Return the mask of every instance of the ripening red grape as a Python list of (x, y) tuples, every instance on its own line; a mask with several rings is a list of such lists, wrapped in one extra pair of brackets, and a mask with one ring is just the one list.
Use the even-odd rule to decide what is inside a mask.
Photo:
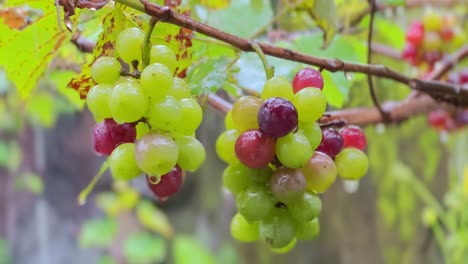
[(98, 123), (94, 126), (93, 131), (94, 147), (96, 152), (102, 154), (106, 155), (110, 155), (115, 148), (119, 145), (123, 143), (130, 143), (135, 141), (136, 137), (136, 130), (133, 124), (126, 123), (122, 124), (118, 124), (112, 119), (106, 119), (105, 121)]
[(281, 98), (274, 97), (266, 100), (260, 107), (258, 111), (258, 125), (261, 132), (271, 137), (276, 138), (281, 137), (286, 135), (292, 131), (297, 127), (298, 123), (298, 114), (296, 109), (292, 103), (288, 100)]
[(353, 147), (357, 148), (361, 150), (364, 150), (366, 146), (366, 139), (365, 135), (363, 131), (360, 127), (356, 126), (347, 126), (339, 130), (339, 132), (343, 139), (343, 148), (348, 147)]
[(270, 179), (269, 184), (271, 190), (274, 196), (281, 201), (288, 201), (292, 199), (296, 198), (302, 195), (306, 189), (306, 181), (303, 175), (300, 170), (296, 169), (292, 169), (285, 167), (278, 167), (274, 172)]
[(252, 168), (259, 168), (267, 166), (274, 157), (275, 155), (275, 144), (274, 139), (264, 134), (258, 130), (248, 130), (240, 135), (237, 139), (235, 145), (235, 153), (238, 159), (246, 166)]
[(424, 28), (422, 27), (410, 27), (406, 33), (406, 40), (410, 43), (415, 45), (419, 45), (422, 43), (424, 35)]
[(292, 86), (293, 86), (294, 93), (296, 93), (302, 89), (308, 87), (312, 87), (317, 88), (322, 90), (324, 86), (324, 83), (323, 78), (321, 72), (312, 68), (304, 68), (299, 71), (295, 76), (293, 80)]
[(166, 174), (161, 176), (160, 181), (157, 176), (147, 176), (146, 178), (148, 186), (153, 193), (158, 197), (168, 197), (178, 192), (181, 186), (182, 182), (182, 170), (177, 164), (173, 169)]
[(344, 145), (342, 137), (338, 131), (332, 128), (322, 129), (322, 140), (320, 144), (317, 148), (316, 150), (322, 152), (326, 154), (332, 158), (339, 154)]

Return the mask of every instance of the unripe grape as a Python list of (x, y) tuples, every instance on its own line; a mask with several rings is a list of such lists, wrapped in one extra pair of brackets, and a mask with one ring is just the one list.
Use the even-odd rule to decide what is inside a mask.
[(275, 76), (265, 82), (262, 92), (261, 97), (262, 100), (265, 100), (269, 98), (276, 97), (285, 98), (283, 99), (291, 100), (293, 96), (293, 90), (291, 85), (289, 81), (285, 78), (281, 76)]
[(296, 222), (295, 228), (296, 230), (296, 238), (299, 240), (311, 240), (315, 239), (319, 236), (320, 230), (320, 226), (318, 218), (316, 218), (312, 220), (307, 222), (299, 223), (301, 222)]
[(365, 175), (369, 167), (369, 161), (365, 153), (358, 149), (354, 148), (346, 148), (341, 151), (341, 153), (337, 155), (335, 160), (337, 169), (340, 176), (346, 179), (353, 180), (357, 180)]
[(260, 235), (261, 239), (265, 241), (271, 248), (282, 248), (288, 245), (294, 239), (295, 235), (295, 229), (294, 222), (289, 216), (283, 209), (275, 208), (271, 216), (268, 217), (260, 222)]
[(231, 234), (236, 240), (244, 242), (251, 242), (256, 241), (259, 237), (259, 226), (258, 222), (252, 223), (247, 222), (243, 216), (238, 213), (232, 218), (231, 222), (230, 227)]
[(90, 89), (87, 95), (86, 100), (87, 105), (89, 109), (96, 121), (99, 121), (106, 118), (110, 118), (112, 116), (109, 105), (110, 99), (112, 92), (112, 86), (103, 84), (104, 85), (97, 85)]
[(170, 70), (172, 74), (174, 74), (177, 64), (177, 59), (175, 53), (168, 47), (164, 45), (155, 45), (151, 47), (150, 56), (150, 64), (156, 63), (160, 63), (164, 65)]
[(423, 22), (426, 32), (431, 31), (438, 31), (441, 29), (442, 25), (442, 19), (439, 15), (434, 12), (430, 11), (423, 16)]
[(201, 107), (195, 99), (191, 98), (185, 98), (180, 100), (179, 99), (179, 104), (181, 111), (181, 122), (178, 123), (175, 129), (176, 133), (179, 133), (183, 135), (193, 135), (198, 127), (199, 127), (202, 121), (203, 115), (203, 111)]
[(307, 189), (318, 193), (322, 193), (326, 191), (335, 181), (337, 174), (337, 169), (335, 164), (331, 158), (327, 155), (321, 152), (316, 151), (305, 165), (301, 169), (307, 183)]
[(216, 151), (220, 159), (226, 162), (227, 163), (232, 164), (238, 162), (239, 162), (236, 156), (235, 151), (235, 147), (236, 141), (240, 134), (239, 131), (235, 130), (226, 130), (219, 136), (216, 142)]
[(225, 116), (224, 121), (225, 129), (228, 130), (235, 129), (235, 125), (232, 119), (232, 110), (231, 110), (227, 112)]
[(120, 77), (120, 72), (121, 66), (119, 62), (115, 58), (111, 57), (104, 56), (99, 58), (92, 64), (91, 69), (91, 77), (99, 84), (112, 84), (116, 82)]
[(305, 138), (306, 137), (310, 144), (312, 150), (315, 150), (319, 145), (322, 139), (322, 130), (319, 125), (318, 123), (314, 122), (310, 123), (299, 123), (299, 131), (304, 134)]
[(223, 172), (222, 178), (223, 180), (223, 186), (227, 188), (232, 194), (236, 195), (242, 192), (253, 183), (251, 175), (253, 170), (239, 163), (237, 164), (229, 165)]
[(148, 175), (159, 177), (167, 173), (174, 168), (177, 162), (179, 151), (177, 145), (171, 137), (162, 134), (158, 134), (150, 133), (152, 134), (147, 134), (140, 138), (136, 143), (135, 157), (139, 168)]
[(109, 164), (112, 176), (117, 180), (130, 180), (140, 175), (141, 171), (138, 167), (135, 160), (135, 143), (124, 143), (115, 148), (110, 156), (109, 160)]
[(168, 96), (172, 96), (176, 99), (181, 100), (179, 99), (190, 98), (191, 94), (190, 89), (188, 85), (185, 80), (174, 76), (173, 81), (172, 89), (170, 89), (167, 93)]
[(116, 41), (116, 45), (115, 47), (118, 54), (125, 62), (130, 63), (134, 61), (140, 61), (142, 58), (142, 52), (145, 35), (143, 31), (138, 28), (133, 27), (131, 28), (127, 28), (122, 31), (118, 36)]
[(312, 155), (313, 151), (308, 140), (302, 133), (298, 131), (298, 132), (289, 134), (283, 137), (277, 139), (276, 146), (276, 154), (278, 159), (281, 163), (287, 167), (292, 168), (301, 168), (309, 159)]
[(182, 117), (182, 112), (178, 101), (171, 96), (166, 96), (163, 100), (159, 101), (152, 101), (147, 114), (147, 120), (153, 130), (163, 131), (168, 132), (172, 131), (178, 126), (180, 122), (183, 122)]
[(154, 101), (160, 100), (164, 98), (167, 94), (169, 90), (173, 88), (173, 79), (171, 71), (164, 65), (159, 63), (154, 63), (147, 66), (141, 73), (140, 80), (141, 86), (145, 94), (150, 97)]
[(183, 170), (191, 172), (198, 170), (205, 160), (206, 154), (205, 150), (202, 144), (196, 138), (188, 136), (184, 136), (182, 137), (178, 137), (174, 140), (177, 145), (179, 150), (179, 155), (177, 163)]
[(436, 51), (442, 48), (442, 40), (437, 32), (428, 32), (426, 33), (425, 33), (423, 41), (423, 46), (426, 51)]
[(327, 102), (321, 91), (321, 90), (313, 88), (304, 88), (295, 94), (292, 102), (296, 108), (298, 113), (298, 117), (300, 122), (313, 122), (317, 120), (322, 116), (326, 109)]
[(295, 247), (297, 243), (297, 239), (295, 237), (289, 244), (281, 248), (271, 248), (272, 252), (279, 254), (284, 254), (289, 252)]
[(113, 119), (120, 123), (126, 122), (131, 123), (140, 120), (146, 113), (148, 109), (149, 102), (148, 97), (143, 94), (143, 92), (138, 84), (129, 83), (125, 82), (118, 85), (114, 87), (110, 100), (109, 104)]
[(320, 215), (322, 209), (322, 205), (321, 201), (319, 197), (310, 192), (304, 192), (303, 195), (287, 203), (288, 209), (292, 217), (296, 220), (300, 222), (304, 222), (312, 220)]
[(257, 118), (258, 112), (262, 102), (259, 98), (252, 96), (245, 96), (236, 101), (233, 105), (231, 114), (234, 124), (239, 131), (243, 132), (250, 129), (254, 129), (258, 128), (258, 123)]
[(236, 197), (236, 204), (238, 212), (249, 222), (258, 221), (263, 219), (268, 216), (271, 211), (274, 207), (273, 199), (265, 187), (252, 185), (248, 187)]

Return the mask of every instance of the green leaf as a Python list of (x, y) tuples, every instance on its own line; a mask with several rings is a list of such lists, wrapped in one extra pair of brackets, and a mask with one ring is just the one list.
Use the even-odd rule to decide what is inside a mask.
[(214, 256), (205, 248), (200, 244), (200, 242), (187, 235), (177, 235), (173, 241), (173, 258), (175, 264), (212, 264), (216, 263)]
[(124, 254), (127, 260), (127, 263), (134, 264), (148, 264), (156, 262), (161, 262), (164, 260), (166, 253), (166, 242), (162, 239), (154, 236), (148, 233), (142, 232), (138, 233), (132, 234), (124, 241)]
[(79, 245), (84, 248), (94, 247), (98, 247), (103, 248), (109, 246), (112, 242), (118, 230), (118, 224), (116, 218), (105, 218), (103, 219), (94, 219), (88, 220), (84, 222), (79, 236)]
[(30, 172), (26, 172), (21, 174), (16, 177), (15, 178), (15, 187), (20, 190), (26, 190), (31, 192), (35, 194), (41, 194), (43, 191), (44, 187), (42, 179), (40, 176), (34, 173)]
[(174, 235), (174, 230), (169, 220), (165, 214), (157, 208), (149, 201), (141, 201), (136, 210), (137, 216), (138, 219), (143, 226), (151, 230), (160, 234), (169, 239)]
[[(329, 72), (322, 72), (322, 74), (324, 81), (324, 86), (323, 93), (326, 99), (328, 104), (335, 107), (340, 108), (342, 107), (348, 95), (348, 88), (344, 85), (337, 85), (334, 80), (333, 75), (335, 75)], [(335, 79), (342, 79), (338, 77), (340, 76), (335, 76)], [(339, 82), (342, 83), (344, 82)]]
[(323, 41), (322, 48), (325, 49), (327, 48), (333, 39), (337, 31), (337, 17), (335, 5), (335, 1), (325, 0), (315, 0), (314, 5), (312, 9), (307, 9), (308, 12), (317, 24), (323, 31)]
[(52, 94), (45, 92), (39, 92), (34, 94), (34, 97), (32, 97), (28, 100), (26, 108), (28, 117), (31, 121), (35, 122), (45, 127), (52, 127), (56, 119), (56, 115), (54, 99)]
[(189, 71), (187, 79), (192, 93), (192, 95), (199, 95), (205, 93), (211, 93), (215, 92), (221, 88), (226, 80), (228, 76), (228, 66), (232, 61), (227, 57), (223, 56), (215, 59), (210, 59), (202, 63)]
[[(61, 31), (57, 22), (57, 12), (55, 6), (48, 1), (33, 0), (26, 3), (38, 10), (34, 10), (42, 15), (40, 18), (35, 20), (25, 28), (21, 30), (12, 29), (1, 20), (0, 21), (0, 53), (0, 67), (4, 67), (8, 77), (14, 84), (23, 98), (27, 97), (35, 86), (40, 76), (42, 75), (62, 44), (72, 35), (65, 31)], [(10, 5), (19, 4), (24, 5), (25, 1), (9, 1)]]
[(104, 255), (99, 259), (98, 264), (116, 264), (116, 263), (112, 257), (113, 256), (108, 255)]
[(67, 86), (68, 82), (77, 74), (72, 71), (54, 71), (48, 75), (49, 78), (55, 86), (57, 90), (75, 109), (80, 110), (84, 108), (85, 102), (83, 99), (82, 101), (79, 94), (76, 90), (70, 89)]
[(6, 240), (0, 237), (0, 264), (7, 264), (11, 263), (11, 261), (10, 257), (8, 244)]

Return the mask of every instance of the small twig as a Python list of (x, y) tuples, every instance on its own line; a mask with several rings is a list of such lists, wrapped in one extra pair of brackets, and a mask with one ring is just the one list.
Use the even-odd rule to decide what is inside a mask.
[(136, 79), (139, 79), (141, 74), (142, 73), (137, 70), (136, 70), (132, 72), (128, 71), (124, 69), (121, 69), (120, 74), (122, 76), (128, 77), (132, 77)]
[(321, 128), (336, 127), (338, 128), (343, 127), (347, 125), (347, 121), (342, 119), (337, 119), (327, 122), (323, 123), (319, 123), (319, 125)]
[(443, 60), (443, 65), (440, 67), (431, 72), (427, 77), (429, 79), (434, 80), (439, 79), (441, 78), (459, 62), (468, 57), (468, 44), (461, 48), (453, 54), (447, 57)]
[(152, 17), (149, 22), (149, 28), (146, 34), (144, 42), (142, 58), (143, 68), (144, 68), (149, 65), (150, 60), (151, 42), (151, 36), (155, 26), (158, 21), (159, 20), (153, 17)]
[(251, 41), (251, 46), (252, 48), (257, 54), (261, 60), (263, 65), (267, 80), (272, 78), (274, 75), (274, 68), (273, 66), (269, 64), (263, 51), (256, 41)]

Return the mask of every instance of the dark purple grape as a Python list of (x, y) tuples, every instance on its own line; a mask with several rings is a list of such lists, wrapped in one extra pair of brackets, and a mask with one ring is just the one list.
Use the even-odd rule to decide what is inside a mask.
[(271, 137), (276, 138), (282, 137), (293, 131), (298, 125), (298, 116), (297, 111), (293, 104), (289, 101), (283, 98), (274, 97), (266, 100), (261, 106), (258, 112), (258, 123), (260, 131), (266, 135)]
[(330, 157), (333, 158), (340, 153), (341, 149), (343, 148), (344, 142), (342, 137), (338, 131), (332, 128), (329, 128), (322, 130), (322, 140), (320, 144), (316, 150), (322, 152), (326, 154)]
[(285, 202), (290, 200), (301, 196), (304, 192), (306, 188), (306, 181), (304, 176), (299, 169), (292, 169), (285, 167), (281, 167), (276, 169), (270, 179), (269, 185), (272, 192), (275, 197), (281, 201)]

